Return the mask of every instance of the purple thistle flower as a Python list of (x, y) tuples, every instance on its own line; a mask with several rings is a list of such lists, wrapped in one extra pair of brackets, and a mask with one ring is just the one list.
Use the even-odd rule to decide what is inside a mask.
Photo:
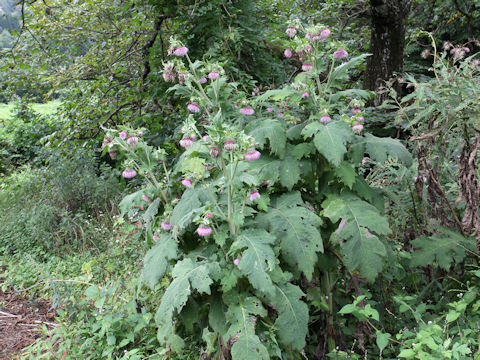
[(197, 234), (202, 237), (204, 237), (209, 236), (212, 232), (212, 228), (207, 226), (199, 226), (197, 230)]
[(192, 103), (188, 105), (187, 108), (190, 112), (195, 113), (196, 113), (200, 112), (200, 108), (196, 104)]
[(189, 51), (187, 47), (183, 46), (176, 48), (173, 53), (173, 55), (181, 57), (186, 55), (188, 52)]
[(165, 82), (175, 82), (176, 76), (175, 72), (167, 71), (165, 71), (162, 75), (164, 79)]
[(212, 213), (211, 212), (207, 212), (206, 215), (207, 218), (211, 218), (212, 217)]
[(252, 115), (256, 112), (251, 108), (249, 107), (245, 107), (240, 109), (240, 113), (244, 115)]
[(306, 98), (310, 96), (308, 95), (310, 95), (308, 91), (306, 91), (302, 94), (302, 98)]
[(309, 71), (313, 70), (313, 65), (311, 64), (303, 64), (302, 66), (302, 70), (305, 71)]
[(141, 131), (139, 131), (137, 135), (139, 136), (137, 137), (142, 137), (143, 136), (143, 132)]
[(191, 180), (187, 178), (182, 180), (182, 185), (183, 185), (189, 188), (189, 190), (192, 186), (192, 180)]
[(354, 108), (353, 107), (351, 111), (354, 115), (359, 114), (360, 114), (362, 110), (356, 106)]
[(312, 37), (310, 33), (308, 31), (305, 36), (307, 39), (312, 40)]
[(331, 122), (331, 118), (326, 114), (324, 115), (322, 115), (320, 119), (320, 122), (324, 124), (326, 124), (330, 122)]
[(161, 224), (161, 228), (166, 231), (171, 230), (172, 227), (170, 223), (166, 222), (162, 222)]
[(207, 80), (205, 76), (202, 76), (199, 82), (201, 83), (199, 84), (203, 84), (207, 82)]
[(212, 80), (215, 80), (219, 78), (219, 73), (215, 71), (213, 71), (208, 74), (208, 78)]
[(283, 118), (284, 114), (282, 112), (278, 112), (277, 116), (279, 117), (277, 118)]
[(325, 40), (330, 36), (331, 32), (329, 29), (323, 29), (320, 34), (320, 40)]
[(286, 33), (287, 35), (292, 38), (296, 35), (297, 31), (298, 30), (294, 27), (293, 26), (289, 26), (288, 28), (287, 26)]
[(160, 236), (158, 234), (154, 234), (153, 237), (154, 240), (156, 240), (160, 239)]
[(363, 122), (364, 121), (364, 117), (362, 116), (361, 115), (358, 119), (359, 122)]
[(273, 110), (273, 108), (272, 107), (268, 107), (267, 110), (267, 112), (272, 112)]
[(259, 151), (255, 151), (251, 153), (246, 153), (245, 156), (245, 160), (248, 161), (252, 161), (256, 160), (260, 158), (261, 154)]
[(210, 154), (212, 158), (214, 158), (218, 157), (220, 153), (220, 149), (217, 147), (211, 147), (210, 150)]
[(148, 203), (152, 202), (152, 199), (147, 196), (148, 195), (142, 194), (142, 200)]
[(179, 145), (186, 149), (192, 146), (193, 146), (193, 140), (189, 138), (183, 138), (179, 143), (181, 144)]
[(237, 145), (234, 141), (230, 140), (226, 140), (224, 143), (224, 149), (229, 152), (232, 151), (234, 151), (237, 146)]
[(182, 180), (181, 183), (188, 188), (192, 188), (192, 182), (189, 178), (185, 178), (187, 179)]
[(305, 53), (307, 53), (307, 54), (312, 52), (313, 48), (311, 45), (307, 44), (304, 49)]
[(252, 192), (250, 195), (250, 200), (253, 201), (261, 197), (261, 196), (258, 191), (254, 191), (256, 192)]
[(126, 139), (128, 134), (127, 135), (127, 131), (121, 131), (119, 135), (120, 138), (122, 139)]
[(238, 266), (240, 261), (240, 259), (238, 256), (233, 262), (235, 266)]
[(352, 129), (355, 134), (360, 135), (363, 129), (363, 125), (359, 123), (358, 123), (354, 125), (353, 125)]
[(122, 176), (127, 179), (130, 179), (136, 176), (137, 174), (136, 170), (126, 169), (122, 172)]
[(346, 50), (342, 49), (338, 49), (338, 50), (334, 52), (333, 56), (337, 59), (342, 59), (347, 57), (348, 56), (348, 52)]
[(128, 138), (126, 142), (128, 145), (133, 147), (137, 145), (138, 143), (138, 137), (133, 135), (129, 137)]
[(284, 54), (285, 57), (287, 58), (291, 58), (292, 56), (292, 51), (289, 49), (285, 49)]

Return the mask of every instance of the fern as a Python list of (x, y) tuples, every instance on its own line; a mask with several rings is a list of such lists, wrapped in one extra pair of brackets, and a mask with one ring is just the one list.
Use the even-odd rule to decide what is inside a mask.
[(322, 205), (324, 207), (323, 214), (335, 223), (342, 219), (342, 223), (338, 230), (332, 235), (332, 239), (340, 243), (344, 262), (347, 267), (352, 271), (357, 270), (369, 281), (373, 281), (383, 266), (383, 259), (386, 254), (386, 249), (384, 244), (375, 234), (382, 235), (386, 235), (391, 232), (387, 221), (385, 217), (381, 216), (377, 209), (373, 206), (352, 194), (341, 194), (338, 196), (333, 196), (326, 200)]
[(313, 270), (317, 260), (317, 252), (323, 252), (323, 244), (320, 233), (318, 229), (322, 223), (320, 218), (311, 211), (307, 209), (301, 198), (300, 193), (295, 192), (283, 195), (272, 202), (272, 204), (267, 213), (259, 215), (257, 219), (259, 224), (265, 223), (269, 224), (269, 229), (280, 241), (282, 255), (285, 260), (292, 268), (296, 268), (304, 273), (308, 279), (312, 278)]

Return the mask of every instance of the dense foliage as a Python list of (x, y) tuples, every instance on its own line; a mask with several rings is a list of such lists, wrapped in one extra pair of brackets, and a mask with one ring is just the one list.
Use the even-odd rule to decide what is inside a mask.
[[(478, 173), (479, 125), (479, 41), (473, 37), (479, 20), (476, 1), (400, 1), (406, 12), (406, 73), (380, 79), (378, 94), (363, 88), (373, 21), (383, 3), (390, 10), (394, 1), (191, 1), (153, 0), (131, 1), (24, 1), (10, 11), (20, 11), (23, 20), (14, 49), (3, 52), (5, 99), (16, 93), (13, 113), (0, 122), (0, 270), (0, 286), (51, 299), (60, 324), (27, 349), (23, 358), (146, 359), (479, 359), (480, 226)], [(61, 99), (59, 110), (42, 116), (28, 102)], [(370, 107), (374, 99), (385, 100), (380, 107)]]

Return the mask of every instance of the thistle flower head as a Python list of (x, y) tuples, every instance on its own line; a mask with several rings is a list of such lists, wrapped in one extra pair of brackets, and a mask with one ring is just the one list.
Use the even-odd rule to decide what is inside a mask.
[(255, 151), (250, 153), (246, 153), (244, 156), (246, 161), (252, 161), (256, 160), (260, 158), (261, 154), (259, 151), (255, 150)]
[(234, 151), (237, 146), (237, 144), (232, 140), (226, 140), (224, 143), (224, 149), (229, 152)]
[(272, 107), (268, 107), (267, 110), (267, 112), (272, 112), (273, 110), (273, 108)]
[(291, 26), (289, 26), (288, 28), (287, 26), (286, 33), (287, 35), (292, 38), (297, 34), (297, 29), (295, 27)]
[(302, 70), (305, 71), (309, 71), (313, 70), (313, 65), (311, 64), (303, 64), (302, 66)]
[(331, 122), (331, 118), (326, 114), (325, 114), (321, 116), (320, 121), (321, 123), (326, 124), (330, 122)]
[(180, 146), (181, 146), (186, 149), (192, 146), (193, 146), (193, 140), (190, 138), (182, 138), (184, 139), (180, 140)]
[(285, 57), (287, 58), (291, 58), (292, 56), (292, 51), (289, 49), (285, 49), (284, 54)]
[(359, 123), (358, 123), (354, 125), (353, 125), (352, 129), (355, 134), (360, 135), (363, 129), (363, 125)]
[(192, 181), (188, 178), (185, 179), (180, 182), (184, 185), (184, 186), (188, 188), (192, 188)]
[(307, 44), (304, 49), (304, 52), (307, 53), (307, 54), (312, 52), (313, 51), (313, 47), (309, 44)]
[(136, 146), (138, 143), (138, 137), (134, 135), (133, 135), (129, 137), (128, 138), (126, 141), (127, 144), (132, 147)]
[(208, 74), (208, 78), (212, 80), (215, 80), (219, 78), (219, 73), (215, 71), (213, 71)]
[(220, 149), (217, 147), (211, 147), (210, 150), (210, 155), (213, 159), (214, 158), (218, 157), (220, 153)]
[(197, 234), (202, 237), (204, 237), (209, 236), (212, 232), (212, 228), (208, 226), (199, 226), (197, 230)]
[(188, 111), (189, 111), (193, 113), (199, 113), (200, 111), (200, 110), (199, 106), (193, 103), (190, 104), (189, 103), (187, 107)]
[(171, 230), (172, 227), (170, 223), (166, 222), (162, 222), (161, 224), (161, 228), (166, 231)]
[(329, 29), (323, 29), (320, 33), (320, 40), (325, 40), (330, 36), (331, 32)]
[(233, 262), (235, 266), (238, 266), (240, 261), (240, 259), (238, 256)]
[(122, 176), (127, 179), (130, 179), (136, 176), (137, 174), (138, 173), (134, 170), (130, 169), (126, 169), (122, 172)]
[(175, 82), (176, 78), (176, 73), (172, 71), (165, 71), (162, 75), (165, 82)]
[(256, 192), (252, 192), (250, 195), (250, 200), (253, 201), (261, 197), (258, 191), (254, 191)]
[(304, 93), (303, 91), (302, 98), (306, 98), (310, 96), (310, 95), (308, 91), (305, 91)]
[(348, 52), (345, 50), (341, 48), (337, 50), (336, 50), (333, 55), (335, 59), (343, 59), (347, 57), (348, 57)]
[(240, 113), (244, 115), (253, 115), (255, 113), (254, 109), (253, 109), (249, 107), (245, 107), (240, 109)]
[(128, 134), (127, 135), (127, 131), (121, 131), (119, 135), (120, 138), (122, 139), (126, 139)]
[(146, 194), (142, 194), (142, 200), (148, 203), (152, 202), (152, 199), (147, 196)]
[(188, 52), (189, 51), (187, 47), (183, 46), (177, 48), (173, 51), (173, 55), (181, 57), (186, 55)]

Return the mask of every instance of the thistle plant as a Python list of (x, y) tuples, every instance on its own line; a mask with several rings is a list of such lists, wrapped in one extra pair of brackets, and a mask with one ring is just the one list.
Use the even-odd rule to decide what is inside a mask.
[[(240, 84), (230, 81), (219, 64), (191, 60), (185, 47), (173, 39), (170, 50), (174, 57), (165, 65), (166, 81), (172, 81), (172, 74), (183, 74), (170, 90), (189, 101), (185, 106), (185, 121), (177, 140), (181, 153), (168, 169), (166, 151), (149, 147), (138, 135), (133, 147), (127, 143), (132, 129), (107, 134), (112, 140), (105, 148), (120, 150), (124, 155), (125, 167), (145, 179), (145, 186), (122, 201), (121, 208), (140, 219), (145, 225), (147, 237), (154, 245), (145, 257), (141, 281), (152, 288), (168, 274), (169, 286), (163, 295), (155, 317), (159, 342), (174, 352), (182, 352), (187, 338), (202, 346), (203, 357), (215, 357), (228, 352), (234, 360), (282, 358), (300, 359), (311, 351), (309, 334), (319, 326), (327, 327), (329, 352), (336, 346), (332, 330), (337, 308), (333, 294), (336, 280), (342, 267), (351, 275), (373, 281), (382, 268), (388, 245), (384, 238), (390, 231), (387, 220), (382, 215), (383, 200), (380, 193), (369, 186), (356, 171), (366, 153), (374, 161), (383, 161), (393, 155), (408, 164), (412, 159), (398, 140), (378, 138), (366, 132), (361, 109), (370, 92), (344, 88), (349, 72), (362, 63), (366, 54), (350, 59), (344, 44), (331, 40), (330, 30), (321, 25), (307, 28), (293, 24), (286, 30), (286, 42), (293, 56), (303, 61), (302, 69), (291, 83), (281, 88), (247, 95)], [(320, 300), (314, 301), (308, 290), (314, 284), (320, 287)], [(322, 321), (312, 321), (313, 314)], [(152, 202), (141, 200), (146, 195)]]

